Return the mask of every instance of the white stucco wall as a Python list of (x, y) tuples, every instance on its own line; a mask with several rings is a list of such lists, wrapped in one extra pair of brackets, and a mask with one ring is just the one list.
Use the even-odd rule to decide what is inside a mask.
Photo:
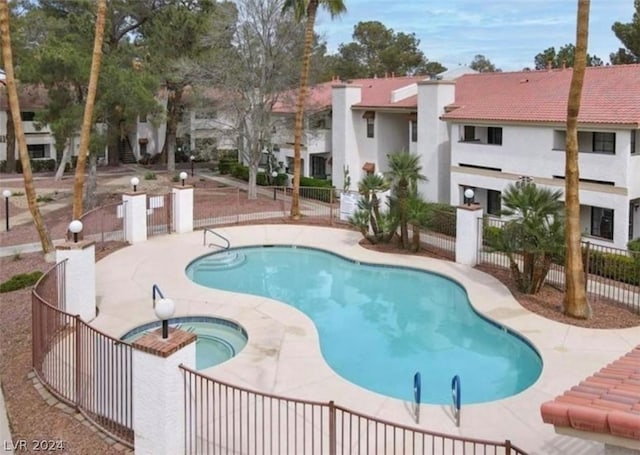
[(344, 184), (343, 173), (343, 166), (348, 166), (352, 183), (351, 188), (357, 187), (357, 183), (360, 178), (362, 166), (356, 136), (360, 130), (364, 135), (365, 131), (362, 128), (362, 112), (353, 112), (350, 106), (361, 101), (361, 87), (356, 85), (340, 85), (333, 86), (332, 95), (332, 152), (332, 182), (338, 188), (342, 188)]
[(449, 128), (446, 122), (442, 122), (439, 118), (444, 112), (444, 107), (454, 101), (455, 93), (455, 84), (450, 81), (423, 81), (418, 84), (418, 134), (417, 151), (420, 155), (423, 174), (427, 177), (427, 181), (419, 183), (419, 190), (427, 200), (437, 202), (447, 202), (450, 198), (449, 179), (450, 151)]
[(388, 163), (388, 155), (396, 152), (409, 150), (409, 135), (410, 125), (407, 116), (407, 112), (398, 113), (376, 112), (376, 124), (375, 137), (377, 144), (376, 149), (377, 155), (373, 161), (376, 165), (376, 172), (385, 172), (389, 170)]

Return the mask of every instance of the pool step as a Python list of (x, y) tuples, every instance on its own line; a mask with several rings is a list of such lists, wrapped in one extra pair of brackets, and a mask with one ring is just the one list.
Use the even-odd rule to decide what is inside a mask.
[(245, 262), (246, 257), (243, 253), (235, 251), (228, 251), (220, 253), (209, 256), (197, 264), (197, 271), (208, 271), (234, 267), (238, 266)]

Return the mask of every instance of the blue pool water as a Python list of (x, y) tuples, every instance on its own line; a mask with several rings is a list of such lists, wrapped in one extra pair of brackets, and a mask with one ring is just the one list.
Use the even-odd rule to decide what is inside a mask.
[[(247, 333), (242, 327), (230, 321), (218, 318), (199, 316), (189, 316), (169, 319), (169, 326), (197, 334), (196, 347), (196, 369), (200, 370), (217, 365), (233, 357), (244, 348), (247, 342)], [(161, 325), (161, 321), (155, 321), (135, 328), (125, 334), (121, 339), (130, 343), (151, 331), (158, 329)]]
[(534, 383), (541, 372), (542, 362), (535, 350), (521, 338), (478, 315), (470, 305), (465, 291), (459, 284), (442, 276), (412, 269), (361, 264), (315, 249), (276, 246), (240, 248), (199, 258), (187, 266), (187, 275), (196, 283), (212, 288), (264, 296), (284, 302), (304, 312), (313, 320), (319, 333), (322, 353), (330, 366), (344, 378), (374, 392), (405, 400), (413, 400), (413, 374), (420, 370), (422, 379), (422, 402), (436, 404), (451, 404), (451, 380), (454, 375), (460, 376), (462, 403), (487, 402), (516, 394)]

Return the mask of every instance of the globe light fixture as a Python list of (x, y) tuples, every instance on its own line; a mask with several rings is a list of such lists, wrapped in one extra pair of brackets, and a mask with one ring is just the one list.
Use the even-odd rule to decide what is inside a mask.
[(69, 231), (73, 233), (73, 237), (74, 243), (78, 243), (78, 234), (82, 231), (83, 227), (83, 223), (79, 220), (74, 220), (72, 221), (71, 221), (68, 227)]
[(474, 193), (473, 189), (469, 188), (467, 188), (464, 192), (465, 203), (469, 206), (473, 203), (473, 201), (475, 193)]
[(189, 175), (184, 171), (179, 174), (179, 177), (182, 183), (182, 187), (183, 186), (185, 185), (185, 181)]
[(137, 186), (138, 186), (140, 182), (139, 178), (135, 177), (132, 177), (130, 181), (131, 184), (133, 188), (133, 192), (136, 192), (137, 190)]
[(164, 339), (168, 338), (168, 320), (173, 316), (175, 309), (175, 304), (171, 299), (167, 298), (160, 298), (155, 304), (154, 310), (157, 318), (162, 321), (162, 338)]
[(5, 209), (6, 231), (9, 231), (10, 228), (9, 223), (9, 199), (12, 195), (12, 192), (8, 189), (6, 189), (2, 191), (2, 195), (5, 200)]

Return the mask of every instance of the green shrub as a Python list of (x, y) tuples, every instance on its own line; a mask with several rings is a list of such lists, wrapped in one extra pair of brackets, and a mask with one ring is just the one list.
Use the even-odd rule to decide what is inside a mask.
[(237, 152), (227, 152), (221, 155), (218, 164), (218, 169), (221, 174), (227, 174), (231, 173), (235, 166), (238, 162)]
[(456, 207), (447, 204), (437, 203), (430, 203), (426, 203), (427, 209), (427, 228), (432, 231), (455, 237), (456, 235)]
[(47, 195), (38, 195), (36, 199), (37, 202), (40, 203), (45, 203), (50, 202), (54, 200), (53, 198)]
[(273, 185), (278, 186), (287, 186), (288, 182), (288, 176), (285, 172), (281, 174), (277, 174), (279, 175), (274, 179)]
[(172, 182), (180, 182), (180, 178), (179, 173), (175, 173), (172, 177)]
[(144, 180), (156, 180), (157, 178), (157, 176), (155, 172), (153, 172), (149, 171), (144, 174)]
[(630, 240), (627, 244), (627, 248), (631, 251), (633, 251), (640, 252), (640, 237)]
[(602, 252), (591, 249), (589, 261), (589, 273), (612, 279), (617, 281), (634, 285), (640, 285), (640, 256), (634, 257), (611, 253)]
[(249, 179), (249, 167), (245, 166), (240, 163), (235, 163), (231, 170), (231, 175), (236, 178), (241, 180), (248, 181)]
[(4, 293), (13, 291), (21, 289), (30, 286), (34, 285), (43, 274), (41, 271), (36, 271), (29, 273), (24, 273), (15, 275), (0, 285), (0, 293)]
[(327, 180), (321, 179), (317, 179), (309, 177), (305, 177), (301, 176), (300, 181), (300, 187), (318, 187), (331, 188), (332, 186), (331, 182)]

